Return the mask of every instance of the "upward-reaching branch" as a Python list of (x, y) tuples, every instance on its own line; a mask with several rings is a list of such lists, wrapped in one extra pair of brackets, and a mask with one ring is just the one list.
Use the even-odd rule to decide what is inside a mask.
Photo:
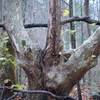
[[(3, 4), (4, 8), (4, 19), (5, 17), (4, 22), (4, 27), (7, 32), (8, 32), (9, 36), (11, 39), (15, 47), (16, 50), (17, 48), (16, 52), (17, 51), (21, 53), (27, 52), (25, 51), (30, 48), (30, 49), (34, 50), (32, 49), (36, 49), (38, 48), (37, 45), (38, 44), (32, 43), (32, 41), (26, 31), (23, 24), (23, 19), (21, 5), (21, 1), (19, 0), (4, 0), (4, 6)], [(35, 54), (34, 52), (33, 55)], [(34, 51), (35, 53), (35, 50)]]
[(10, 37), (11, 38), (13, 43), (15, 46), (17, 50), (18, 51), (20, 52), (23, 48), (21, 47), (23, 47), (22, 43), (23, 39), (25, 41), (27, 46), (30, 46), (31, 45), (31, 41), (28, 34), (27, 33), (24, 28), (23, 24), (23, 20), (21, 6), (21, 2), (18, 0), (12, 0), (14, 1), (10, 0), (8, 1), (4, 0), (4, 6), (3, 4), (4, 8), (4, 19), (5, 17), (4, 21), (4, 25), (5, 29), (8, 33)]
[(96, 66), (97, 62), (97, 59), (100, 53), (100, 38), (99, 40), (100, 36), (100, 28), (98, 28), (95, 33), (90, 36), (80, 47), (76, 49), (76, 50), (71, 56), (65, 65), (66, 66), (66, 70), (71, 74), (68, 74), (66, 75), (68, 80), (67, 79), (68, 84), (66, 83), (68, 86), (69, 91), (72, 87), (73, 86), (81, 79), (88, 70)]
[(32, 41), (24, 28), (23, 21), (21, 5), (21, 2), (23, 1), (19, 0), (3, 0), (4, 2), (4, 16), (5, 18), (4, 23), (4, 27), (5, 29), (8, 33), (11, 40), (11, 42), (13, 42), (15, 52), (16, 51), (18, 51), (14, 53), (16, 53), (16, 57), (17, 63), (20, 67), (22, 67), (26, 73), (28, 77), (29, 82), (30, 84), (30, 80), (33, 82), (33, 84), (32, 82), (33, 87), (37, 88), (38, 87), (41, 85), (40, 82), (40, 78), (42, 77), (41, 72), (41, 66), (39, 66), (40, 62), (41, 51), (37, 44), (32, 42)]
[[(49, 0), (49, 22), (48, 26), (49, 30), (48, 28), (47, 44), (46, 47), (46, 52), (45, 59), (47, 59), (49, 60), (46, 60), (46, 64), (52, 65), (53, 64), (58, 64), (59, 60), (60, 60), (59, 57), (59, 53), (61, 49), (61, 45), (60, 34), (61, 28), (60, 23), (61, 19), (60, 4), (59, 0)], [(54, 60), (55, 58), (55, 62)]]
[(60, 94), (66, 92), (69, 94), (69, 93), (74, 85), (81, 79), (88, 70), (94, 67), (97, 63), (97, 58), (100, 53), (100, 27), (93, 35), (88, 38), (90, 39), (88, 39), (77, 49), (76, 49), (69, 59), (68, 59), (66, 63), (64, 61), (64, 64), (59, 64), (58, 66), (54, 67), (51, 68), (47, 73), (47, 79), (50, 81), (47, 81), (46, 85), (48, 86), (46, 87), (52, 88), (56, 90), (58, 93), (60, 90)]

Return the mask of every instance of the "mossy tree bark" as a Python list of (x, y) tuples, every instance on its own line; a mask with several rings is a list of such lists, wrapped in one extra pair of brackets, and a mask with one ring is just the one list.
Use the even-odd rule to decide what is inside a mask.
[(0, 32), (0, 38), (1, 36), (0, 41), (2, 45), (2, 47), (0, 47), (1, 54), (0, 55), (2, 57), (4, 57), (4, 60), (1, 60), (0, 67), (0, 84), (3, 85), (4, 85), (4, 80), (8, 79), (12, 80), (12, 83), (15, 84), (15, 79), (16, 81), (15, 76), (15, 63), (14, 65), (15, 56), (13, 46), (12, 48), (11, 44), (9, 40), (5, 40), (8, 41), (4, 43), (4, 40), (3, 39), (7, 37), (7, 33), (6, 33), (2, 30), (1, 34)]

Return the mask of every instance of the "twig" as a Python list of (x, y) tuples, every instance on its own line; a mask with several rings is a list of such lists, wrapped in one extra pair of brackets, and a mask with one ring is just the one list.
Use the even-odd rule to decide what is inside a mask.
[(25, 24), (24, 27), (26, 28), (39, 27), (48, 27), (48, 25), (46, 24)]
[(72, 22), (77, 21), (84, 21), (84, 22), (89, 19), (91, 18), (87, 16), (80, 16), (82, 17), (74, 16), (69, 18), (68, 18), (65, 20), (61, 22), (61, 26), (62, 25)]

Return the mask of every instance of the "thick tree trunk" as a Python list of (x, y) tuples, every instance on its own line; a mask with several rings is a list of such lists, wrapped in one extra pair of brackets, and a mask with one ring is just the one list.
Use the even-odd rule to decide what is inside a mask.
[[(23, 21), (21, 7), (21, 0), (4, 0), (4, 7), (5, 11), (4, 15), (5, 19), (5, 25), (4, 23), (5, 28), (8, 33), (10, 38), (11, 38), (13, 47), (14, 47), (16, 54), (16, 59), (19, 66), (23, 68), (28, 77), (29, 87), (29, 89), (45, 89), (50, 91), (57, 95), (68, 95), (72, 88), (83, 76), (88, 70), (96, 65), (96, 60), (98, 56), (100, 53), (100, 29), (99, 29), (85, 42), (77, 49), (74, 52), (67, 60), (68, 60), (66, 63), (62, 62), (61, 58), (65, 57), (64, 56), (62, 52), (62, 46), (60, 38), (60, 4), (59, 0), (49, 0), (49, 8), (50, 6), (49, 13), (49, 27), (48, 31), (47, 44), (45, 50), (42, 51), (37, 44), (36, 44), (30, 39), (29, 35), (25, 30), (23, 25)], [(43, 95), (41, 99), (41, 96), (31, 96), (30, 100), (45, 100)]]

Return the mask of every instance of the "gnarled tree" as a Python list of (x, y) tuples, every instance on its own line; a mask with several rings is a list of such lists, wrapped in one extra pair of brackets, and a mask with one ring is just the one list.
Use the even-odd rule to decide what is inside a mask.
[[(95, 66), (97, 62), (97, 58), (100, 53), (100, 28), (97, 29), (95, 33), (88, 38), (84, 43), (71, 54), (67, 53), (65, 55), (62, 51), (62, 44), (60, 36), (60, 29), (61, 31), (60, 20), (61, 16), (60, 9), (60, 4), (59, 0), (49, 0), (49, 15), (48, 32), (45, 49), (43, 51), (35, 42), (34, 44), (25, 29), (23, 24), (23, 20), (21, 6), (21, 0), (4, 0), (4, 10), (5, 8), (4, 15), (4, 26), (6, 31), (7, 31), (16, 54), (16, 59), (19, 66), (22, 67), (27, 75), (29, 84), (29, 88), (34, 89), (45, 89), (50, 91), (58, 95), (68, 95), (73, 86), (79, 81), (88, 70)], [(68, 56), (66, 63), (62, 60), (64, 56)]]

